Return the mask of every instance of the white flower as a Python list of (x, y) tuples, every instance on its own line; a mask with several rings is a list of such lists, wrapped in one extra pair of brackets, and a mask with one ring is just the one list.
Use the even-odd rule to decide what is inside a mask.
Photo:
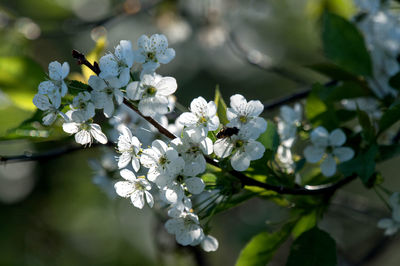
[(86, 92), (82, 92), (78, 93), (78, 95), (74, 97), (73, 101), (72, 106), (74, 109), (74, 113), (73, 111), (72, 116), (76, 115), (78, 112), (85, 119), (83, 120), (88, 120), (93, 117), (94, 117), (95, 113), (95, 108), (94, 104), (90, 101), (91, 97), (90, 93), (85, 91)]
[(203, 155), (210, 155), (213, 151), (213, 144), (210, 138), (205, 138), (198, 142), (197, 137), (193, 136), (195, 133), (195, 131), (190, 129), (185, 129), (182, 134), (182, 138), (177, 138), (171, 141), (171, 145), (176, 149), (185, 162), (185, 166), (183, 174), (187, 176), (195, 176), (199, 174), (204, 172), (206, 168), (206, 161)]
[(45, 115), (42, 120), (44, 125), (51, 125), (56, 119), (58, 114), (62, 115), (63, 116), (65, 120), (66, 119), (65, 115), (57, 109), (61, 106), (58, 104), (59, 105), (53, 103), (46, 95), (40, 94), (36, 94), (33, 99), (33, 102), (36, 107), (41, 110), (45, 112)]
[[(80, 144), (84, 145), (89, 144), (89, 147), (93, 141), (93, 138), (104, 145), (108, 142), (107, 138), (103, 132), (101, 131), (101, 127), (97, 124), (84, 121), (84, 118), (78, 114), (72, 119), (75, 119), (68, 122), (63, 123), (63, 130), (70, 134), (75, 134), (75, 141)], [(71, 110), (66, 114), (71, 120)]]
[(217, 250), (219, 245), (218, 240), (214, 237), (210, 235), (205, 235), (202, 241), (201, 242), (201, 246), (204, 251), (208, 252), (215, 251)]
[(182, 213), (180, 217), (170, 219), (165, 223), (165, 227), (170, 234), (174, 234), (178, 243), (184, 246), (190, 245), (195, 242), (199, 242), (205, 236), (199, 222), (198, 216), (192, 213)]
[(107, 79), (115, 77), (118, 77), (120, 83), (122, 87), (127, 85), (130, 79), (130, 69), (132, 66), (134, 57), (131, 42), (125, 40), (121, 40), (119, 44), (115, 49), (115, 53), (113, 54), (109, 53), (100, 58), (99, 62), (99, 66), (101, 71), (99, 75), (102, 79)]
[(380, 109), (380, 105), (379, 101), (374, 98), (370, 97), (359, 97), (361, 98), (349, 99), (345, 99), (341, 101), (341, 103), (344, 107), (345, 109), (350, 110), (356, 111), (358, 109), (363, 111), (367, 113), (371, 119), (375, 120), (379, 120), (380, 119), (382, 115), (382, 111)]
[(121, 153), (118, 162), (118, 167), (123, 168), (127, 166), (131, 161), (134, 171), (138, 171), (140, 167), (139, 156), (138, 156), (141, 149), (141, 144), (137, 137), (133, 136), (129, 128), (125, 126), (121, 126), (120, 130), (122, 134), (118, 139), (118, 152)]
[(159, 187), (163, 187), (167, 184), (171, 182), (174, 177), (183, 170), (185, 162), (180, 156), (179, 158), (178, 152), (173, 148), (166, 145), (162, 140), (156, 140), (152, 142), (152, 147), (143, 151), (140, 160), (141, 164), (145, 167), (150, 169), (149, 170), (147, 177), (150, 181), (155, 182)]
[(263, 104), (257, 100), (253, 100), (248, 102), (242, 95), (237, 94), (230, 97), (230, 108), (227, 108), (226, 116), (230, 122), (226, 125), (229, 127), (236, 127), (240, 129), (246, 127), (250, 128), (250, 138), (257, 139), (259, 135), (265, 131), (267, 127), (267, 123), (264, 118), (258, 117), (262, 112), (264, 108)]
[(52, 104), (58, 108), (61, 104), (61, 96), (60, 89), (51, 81), (43, 81), (45, 82), (41, 82), (38, 87), (38, 94), (45, 95), (49, 98)]
[(391, 206), (392, 210), (392, 218), (386, 218), (379, 220), (378, 224), (377, 226), (382, 229), (385, 229), (385, 235), (392, 235), (396, 233), (399, 230), (400, 226), (400, 192), (396, 192), (391, 195), (391, 196), (389, 200), (389, 205)]
[(171, 205), (168, 211), (168, 215), (173, 218), (177, 218), (181, 216), (182, 213), (186, 212), (190, 212), (190, 211), (192, 208), (192, 203), (190, 198), (185, 195), (183, 195), (183, 196), (180, 200), (175, 203)]
[(196, 131), (193, 136), (197, 138), (197, 142), (207, 137), (208, 131), (214, 131), (218, 129), (219, 125), (219, 119), (217, 115), (217, 109), (215, 103), (211, 101), (207, 103), (203, 97), (199, 97), (192, 100), (190, 107), (191, 112), (186, 112), (180, 115), (178, 121), (182, 124)]
[(302, 109), (301, 104), (297, 104), (292, 108), (286, 105), (281, 107), (279, 120), (277, 124), (278, 133), (281, 141), (281, 145), (289, 148), (292, 146), (295, 139), (296, 138), (297, 128), (300, 125), (302, 117)]
[(277, 156), (279, 160), (283, 165), (288, 172), (293, 172), (294, 170), (295, 165), (290, 147), (287, 147), (283, 145), (279, 145), (278, 149), (277, 150)]
[(294, 108), (285, 105), (280, 108), (280, 116), (277, 125), (277, 129), (280, 139), (280, 144), (277, 150), (277, 156), (280, 161), (287, 171), (292, 172), (294, 171), (294, 166), (295, 166), (292, 155), (291, 148), (296, 139), (297, 127), (300, 125), (302, 116), (302, 109), (301, 104), (296, 103)]
[(159, 75), (151, 75), (145, 74), (140, 82), (132, 82), (128, 85), (126, 89), (128, 98), (135, 100), (140, 100), (138, 107), (140, 112), (141, 112), (146, 116), (153, 116), (157, 114), (165, 114), (170, 112), (169, 107), (169, 103), (168, 96), (172, 94), (176, 91), (177, 87), (176, 80), (172, 77), (163, 77)]
[(123, 101), (123, 93), (119, 90), (122, 86), (117, 78), (113, 78), (105, 80), (97, 76), (92, 75), (89, 79), (88, 84), (93, 88), (92, 95), (92, 100), (96, 108), (103, 109), (104, 114), (107, 118), (111, 117), (114, 112), (114, 97), (117, 104), (121, 105)]
[(233, 168), (237, 171), (244, 171), (250, 166), (250, 161), (260, 159), (263, 155), (265, 151), (265, 147), (259, 142), (249, 138), (252, 133), (246, 130), (246, 128), (242, 128), (237, 135), (233, 135), (230, 137), (219, 139), (214, 143), (214, 152), (217, 156), (221, 158), (225, 158), (232, 154), (231, 160), (231, 164)]
[(149, 192), (151, 189), (151, 185), (146, 179), (142, 178), (136, 178), (133, 172), (127, 169), (122, 169), (120, 175), (127, 181), (120, 181), (115, 184), (115, 188), (116, 192), (119, 196), (127, 198), (130, 197), (132, 204), (136, 207), (140, 209), (144, 207), (145, 202), (145, 198), (150, 207), (153, 207), (154, 203), (153, 195)]
[(336, 172), (336, 158), (341, 162), (347, 161), (353, 158), (354, 152), (351, 148), (347, 147), (340, 147), (346, 142), (346, 136), (341, 129), (337, 129), (333, 130), (330, 134), (325, 128), (320, 126), (315, 129), (311, 132), (311, 139), (312, 145), (306, 147), (304, 151), (304, 155), (307, 161), (311, 163), (316, 163), (323, 159), (321, 166), (321, 171), (324, 176), (328, 177), (333, 176)]
[(357, 25), (362, 32), (365, 38), (367, 49), (369, 50), (373, 63), (373, 78), (367, 78), (369, 85), (377, 97), (381, 98), (381, 99), (388, 95), (397, 96), (398, 92), (388, 84), (389, 78), (399, 71), (400, 67), (397, 61), (398, 52), (400, 48), (400, 22), (397, 14), (391, 11), (388, 4), (376, 4), (371, 6), (367, 10), (372, 12), (363, 16), (362, 19), (357, 22)]
[(170, 62), (175, 56), (175, 52), (173, 48), (168, 48), (168, 40), (164, 35), (160, 34), (154, 34), (149, 38), (145, 35), (143, 35), (137, 40), (138, 50), (134, 51), (135, 61), (142, 63), (142, 73), (149, 73), (153, 72), (162, 64), (166, 64)]
[(54, 61), (49, 64), (48, 70), (49, 68), (49, 76), (51, 80), (52, 81), (47, 81), (45, 82), (50, 82), (54, 84), (57, 87), (59, 92), (62, 97), (66, 95), (68, 89), (64, 81), (64, 79), (68, 76), (70, 68), (68, 63), (64, 62), (61, 66), (60, 62)]

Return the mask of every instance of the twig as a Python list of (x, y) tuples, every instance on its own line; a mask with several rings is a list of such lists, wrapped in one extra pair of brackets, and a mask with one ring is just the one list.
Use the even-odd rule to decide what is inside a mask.
[[(0, 163), (13, 163), (31, 161), (39, 161), (52, 159), (62, 155), (77, 151), (83, 150), (86, 148), (83, 146), (69, 145), (67, 146), (58, 148), (44, 152), (38, 153), (25, 152), (25, 154), (12, 156), (1, 156), (0, 154)], [(104, 146), (104, 144), (100, 144), (96, 143), (96, 144), (91, 145), (91, 147), (97, 147)], [(113, 144), (109, 142), (105, 145), (107, 146), (111, 146)]]
[(97, 75), (99, 75), (101, 71), (100, 70), (98, 63), (96, 62), (92, 65), (86, 58), (84, 54), (76, 50), (72, 50), (72, 57), (76, 59), (77, 59), (77, 63), (80, 65), (84, 65), (88, 67), (90, 69)]
[(262, 70), (276, 74), (293, 81), (294, 82), (303, 85), (309, 84), (310, 83), (304, 80), (304, 79), (284, 68), (272, 65), (270, 57), (266, 55), (255, 49), (249, 50), (244, 47), (234, 32), (230, 30), (229, 37), (231, 47), (235, 54), (240, 58), (250, 64)]

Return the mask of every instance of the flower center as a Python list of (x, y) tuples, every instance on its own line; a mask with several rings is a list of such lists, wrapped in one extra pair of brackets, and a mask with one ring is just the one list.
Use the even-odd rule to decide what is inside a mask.
[(333, 147), (331, 146), (327, 146), (326, 149), (327, 154), (328, 153), (332, 153), (333, 151)]
[(159, 163), (161, 165), (163, 165), (167, 163), (167, 159), (163, 156), (161, 158), (160, 156)]
[(240, 120), (241, 123), (246, 123), (247, 121), (247, 117), (245, 116), (240, 116), (239, 120)]
[(182, 183), (184, 179), (185, 178), (181, 175), (178, 175), (176, 178), (176, 180), (180, 183)]
[(90, 125), (89, 125), (85, 123), (83, 123), (83, 125), (82, 123), (80, 127), (82, 131), (83, 130), (89, 131), (90, 129)]
[(202, 115), (199, 119), (199, 123), (202, 124), (203, 124), (207, 123), (207, 118), (206, 118), (203, 116)]
[(113, 94), (113, 89), (109, 87), (108, 86), (105, 90), (106, 94), (110, 95)]
[(237, 140), (235, 143), (235, 148), (241, 148), (244, 144), (245, 143), (241, 140)]
[(156, 94), (157, 90), (155, 87), (151, 86), (146, 86), (145, 92), (144, 94), (148, 97), (154, 96)]
[(79, 109), (85, 109), (86, 107), (86, 103), (82, 101), (80, 101), (79, 105)]
[(148, 52), (147, 54), (147, 58), (151, 60), (152, 61), (156, 61), (156, 56), (154, 52)]

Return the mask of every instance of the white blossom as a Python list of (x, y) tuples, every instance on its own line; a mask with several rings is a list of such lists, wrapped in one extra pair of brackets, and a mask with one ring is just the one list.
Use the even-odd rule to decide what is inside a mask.
[(371, 5), (367, 6), (369, 13), (364, 15), (357, 25), (364, 35), (367, 47), (370, 53), (373, 64), (373, 78), (367, 78), (369, 85), (377, 97), (382, 98), (388, 95), (397, 96), (398, 92), (388, 84), (389, 78), (400, 71), (400, 67), (397, 61), (398, 52), (400, 49), (400, 22), (397, 14), (391, 11), (388, 4), (371, 3)]
[(59, 110), (60, 104), (58, 103), (53, 103), (46, 95), (40, 94), (36, 94), (33, 99), (33, 102), (36, 107), (41, 110), (45, 112), (45, 116), (42, 119), (43, 124), (46, 125), (51, 125), (56, 119), (58, 115), (60, 115), (65, 119), (66, 119), (65, 115), (60, 111)]
[(184, 195), (183, 196), (183, 197), (175, 203), (171, 205), (168, 211), (168, 216), (173, 217), (171, 218), (176, 218), (180, 217), (182, 213), (186, 212), (190, 212), (190, 211), (192, 208), (192, 204), (191, 200), (188, 196)]
[(168, 96), (172, 94), (176, 91), (177, 87), (176, 80), (172, 77), (163, 77), (159, 75), (155, 74), (151, 75), (147, 74), (143, 76), (140, 82), (135, 81), (128, 84), (126, 89), (128, 98), (135, 100), (139, 100), (139, 106), (138, 104), (139, 111), (143, 113), (146, 116), (153, 116), (157, 114), (165, 114), (171, 111), (169, 108), (169, 103)]
[(396, 233), (400, 228), (400, 192), (396, 192), (391, 195), (391, 196), (389, 200), (389, 204), (392, 209), (392, 217), (390, 218), (386, 218), (379, 220), (378, 224), (377, 226), (382, 229), (385, 229), (385, 235), (392, 235)]
[(89, 147), (93, 141), (93, 138), (102, 144), (106, 144), (108, 141), (106, 135), (101, 131), (101, 127), (97, 124), (85, 121), (83, 117), (77, 114), (72, 121), (71, 110), (66, 114), (71, 120), (68, 122), (63, 123), (63, 130), (70, 134), (75, 134), (75, 141), (80, 144), (85, 145), (89, 144)]
[(218, 240), (214, 237), (210, 235), (205, 235), (202, 241), (201, 242), (201, 246), (204, 251), (208, 252), (215, 251), (217, 250), (219, 245)]
[(249, 137), (253, 134), (248, 132), (246, 128), (242, 128), (237, 135), (233, 135), (229, 137), (218, 139), (214, 144), (214, 152), (218, 157), (222, 158), (226, 158), (232, 154), (230, 159), (232, 167), (237, 171), (245, 171), (249, 167), (252, 160), (256, 160), (261, 159), (265, 151), (265, 147), (261, 143)]
[(197, 138), (197, 142), (207, 137), (208, 131), (214, 131), (218, 129), (219, 125), (219, 119), (217, 115), (217, 109), (215, 103), (211, 101), (207, 103), (203, 97), (199, 97), (192, 100), (190, 107), (191, 112), (186, 112), (180, 115), (178, 121), (185, 126), (195, 131), (193, 134), (193, 137)]
[(180, 217), (170, 219), (165, 223), (165, 227), (170, 234), (174, 234), (177, 242), (184, 246), (190, 245), (195, 242), (199, 242), (205, 236), (199, 222), (198, 216), (192, 213), (182, 213)]
[(204, 172), (206, 168), (206, 161), (204, 155), (210, 155), (213, 151), (213, 144), (211, 140), (207, 137), (199, 141), (197, 137), (193, 135), (197, 133), (191, 129), (185, 129), (182, 134), (182, 138), (177, 138), (171, 141), (171, 145), (176, 149), (185, 162), (185, 166), (183, 172), (184, 175), (189, 176), (195, 176), (199, 174)]
[(121, 153), (118, 160), (118, 167), (123, 168), (127, 166), (131, 162), (134, 171), (139, 171), (140, 166), (139, 157), (139, 153), (141, 150), (141, 143), (137, 137), (133, 136), (129, 128), (123, 125), (120, 129), (122, 135), (119, 136), (118, 141), (118, 152)]
[(133, 64), (134, 56), (131, 42), (126, 40), (121, 40), (119, 44), (115, 49), (115, 53), (113, 54), (109, 53), (100, 58), (99, 63), (99, 67), (101, 71), (99, 77), (105, 79), (109, 79), (117, 76), (122, 87), (127, 85), (130, 79), (130, 69)]
[(117, 78), (113, 78), (105, 80), (97, 76), (92, 75), (89, 79), (88, 84), (93, 88), (92, 95), (92, 100), (96, 108), (103, 109), (104, 114), (107, 118), (111, 117), (114, 112), (114, 98), (117, 105), (121, 105), (123, 101), (123, 94), (120, 89), (122, 87), (121, 84)]
[(94, 117), (95, 113), (95, 108), (94, 104), (90, 101), (91, 97), (90, 93), (85, 91), (86, 92), (82, 92), (78, 93), (78, 95), (74, 97), (72, 104), (74, 111), (72, 114), (72, 116), (76, 115), (78, 113), (85, 119), (83, 120), (88, 120), (93, 117)]
[(353, 158), (355, 152), (350, 147), (341, 147), (346, 141), (346, 136), (341, 129), (336, 129), (329, 133), (325, 128), (320, 126), (315, 129), (311, 132), (311, 139), (312, 145), (306, 147), (304, 151), (304, 155), (307, 161), (311, 163), (316, 163), (323, 159), (321, 165), (321, 171), (324, 176), (329, 177), (333, 176), (336, 172), (336, 166), (337, 162), (336, 159), (340, 162), (344, 162), (349, 160)]
[(175, 56), (175, 50), (171, 48), (168, 48), (168, 41), (166, 37), (162, 34), (154, 34), (149, 39), (146, 35), (142, 35), (137, 42), (138, 50), (134, 50), (135, 61), (141, 63), (142, 63), (142, 73), (151, 73), (155, 71), (161, 64), (166, 64), (170, 62)]
[(120, 181), (115, 184), (115, 188), (116, 192), (119, 196), (127, 198), (130, 197), (132, 203), (136, 208), (142, 209), (145, 203), (145, 199), (149, 206), (153, 208), (154, 202), (153, 195), (149, 192), (151, 189), (151, 184), (144, 178), (136, 178), (133, 172), (127, 169), (122, 169), (120, 175), (127, 181)]
[(302, 114), (302, 109), (301, 104), (295, 104), (294, 108), (285, 105), (280, 108), (280, 116), (277, 125), (277, 129), (280, 139), (280, 144), (277, 150), (277, 156), (279, 160), (282, 164), (289, 172), (293, 172), (295, 164), (293, 158), (291, 148), (292, 147), (297, 135), (297, 127), (301, 124)]
[[(68, 89), (64, 81), (64, 79), (68, 76), (70, 68), (68, 63), (64, 62), (61, 66), (60, 62), (54, 61), (50, 63), (48, 68), (50, 80), (48, 81), (43, 82), (40, 84), (45, 83), (42, 85), (42, 89), (51, 88), (50, 83), (51, 83), (56, 87), (58, 92), (61, 96), (61, 97), (65, 96), (68, 91)], [(47, 94), (49, 93), (45, 93), (43, 94)]]
[(178, 152), (172, 147), (168, 147), (167, 144), (160, 140), (156, 140), (152, 142), (152, 147), (147, 149), (143, 150), (140, 160), (141, 164), (145, 167), (150, 169), (149, 170), (147, 177), (151, 182), (155, 182), (159, 187), (163, 187), (167, 184), (171, 182), (175, 176), (183, 170), (185, 162), (178, 154)]
[(231, 121), (226, 125), (229, 127), (236, 127), (240, 129), (246, 127), (252, 129), (248, 131), (250, 135), (249, 137), (253, 139), (257, 139), (259, 135), (265, 131), (267, 127), (267, 123), (264, 119), (258, 116), (262, 113), (264, 108), (263, 104), (257, 100), (252, 100), (248, 102), (241, 94), (236, 94), (230, 97), (230, 108), (227, 108), (226, 114), (229, 121)]

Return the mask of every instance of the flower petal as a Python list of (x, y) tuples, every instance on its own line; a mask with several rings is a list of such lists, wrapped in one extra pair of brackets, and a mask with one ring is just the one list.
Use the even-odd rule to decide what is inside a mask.
[(192, 178), (188, 178), (185, 180), (186, 186), (189, 192), (193, 194), (199, 194), (204, 191), (205, 185), (202, 179), (197, 177), (190, 177)]
[(115, 189), (117, 194), (122, 197), (128, 197), (132, 194), (135, 189), (133, 183), (128, 181), (118, 181), (114, 186)]
[(314, 163), (315, 163), (321, 160), (325, 152), (325, 149), (321, 148), (311, 145), (312, 146), (307, 146), (304, 151), (304, 155), (307, 161), (307, 162)]
[(340, 162), (344, 162), (349, 160), (353, 158), (354, 156), (354, 150), (348, 147), (338, 147), (333, 149), (333, 154), (337, 157)]
[(315, 128), (311, 133), (310, 139), (311, 137), (311, 142), (315, 145), (320, 147), (324, 147), (328, 146), (329, 138), (329, 134), (327, 130), (323, 127), (322, 126)]
[(333, 176), (336, 172), (336, 162), (332, 155), (328, 154), (328, 155), (323, 161), (321, 164), (321, 171), (324, 176), (329, 177)]
[(341, 129), (336, 129), (332, 131), (329, 136), (329, 144), (332, 146), (337, 146), (335, 147), (341, 146), (345, 143), (346, 139), (346, 135), (344, 133)]

